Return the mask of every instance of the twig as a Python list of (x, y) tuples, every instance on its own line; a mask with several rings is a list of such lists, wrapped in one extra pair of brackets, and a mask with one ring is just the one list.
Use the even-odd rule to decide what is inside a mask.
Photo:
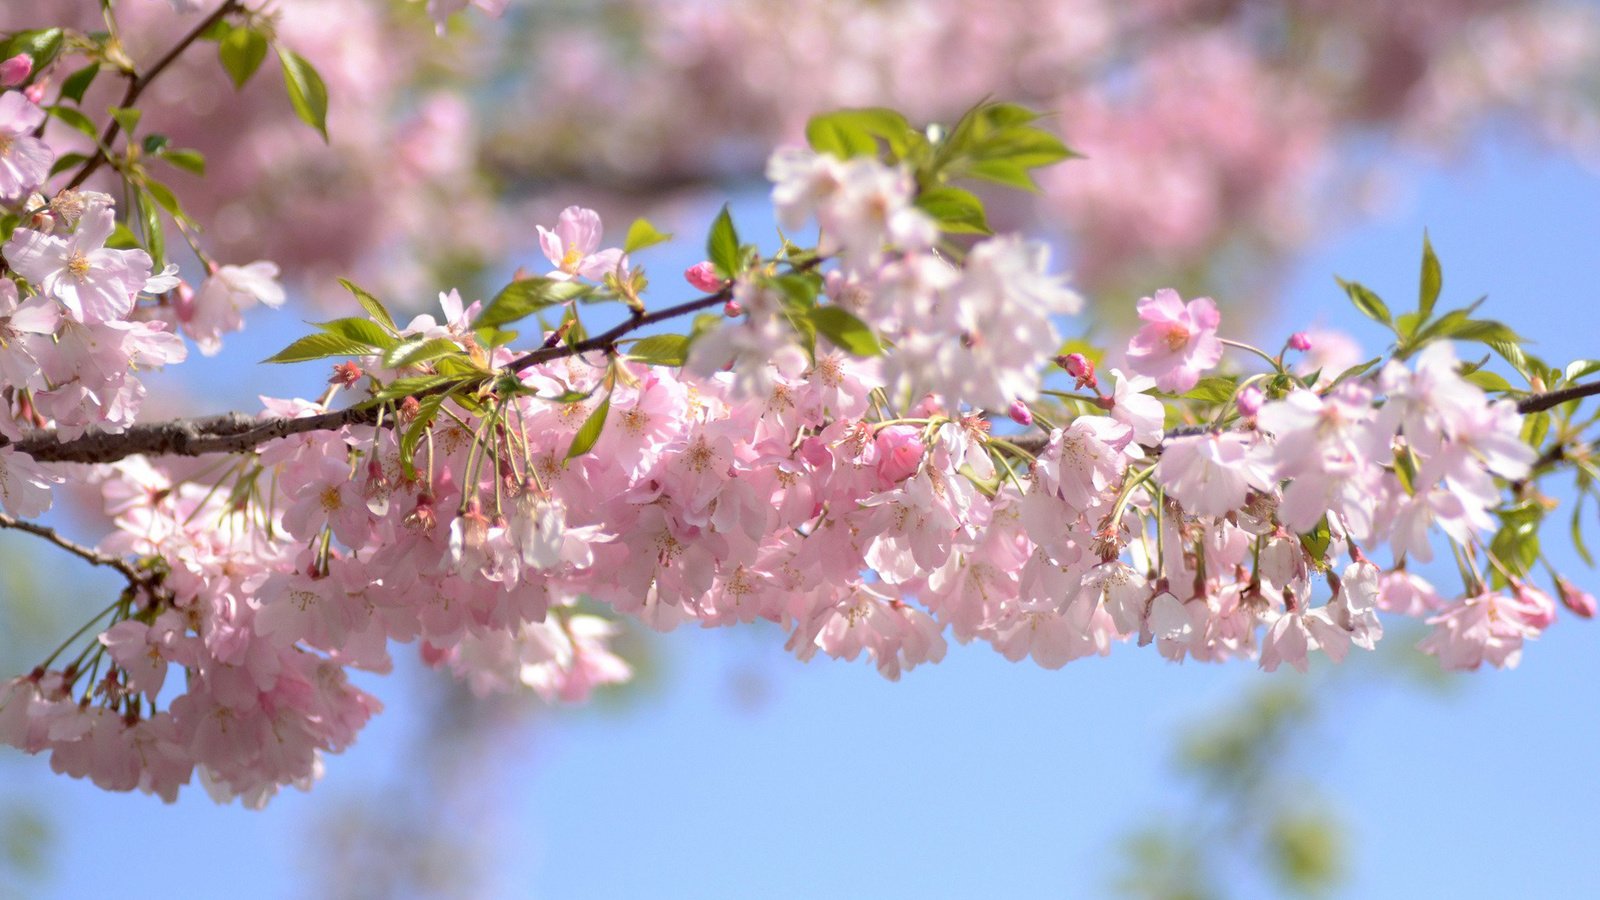
[(148, 586), (148, 578), (137, 570), (124, 559), (100, 552), (76, 543), (62, 536), (52, 528), (15, 518), (0, 512), (0, 528), (9, 528), (31, 533), (95, 565), (108, 567), (120, 572), (136, 589)]
[[(226, 0), (223, 4), (204, 19), (185, 35), (143, 75), (137, 75), (129, 71), (128, 85), (118, 106), (122, 108), (132, 107), (152, 81), (166, 69), (191, 45), (229, 14), (241, 8), (239, 0)], [(114, 116), (100, 136), (96, 153), (82, 165), (64, 190), (72, 190), (84, 183), (95, 171), (107, 162), (112, 143), (121, 131), (121, 123)]]

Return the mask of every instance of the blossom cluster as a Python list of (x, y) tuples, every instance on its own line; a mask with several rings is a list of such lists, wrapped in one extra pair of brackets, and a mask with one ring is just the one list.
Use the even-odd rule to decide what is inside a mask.
[[(398, 644), (484, 693), (526, 687), (550, 701), (579, 701), (632, 675), (615, 642), (627, 621), (654, 630), (774, 622), (797, 658), (867, 659), (888, 679), (945, 656), (951, 638), (1051, 668), (1131, 642), (1175, 661), (1251, 659), (1267, 671), (1374, 648), (1385, 630), (1379, 613), (1424, 619), (1433, 629), (1419, 646), (1451, 669), (1517, 665), (1523, 644), (1554, 622), (1557, 602), (1527, 578), (1538, 550), (1501, 523), (1542, 508), (1528, 481), (1560, 461), (1510, 396), (1491, 401), (1480, 365), (1462, 365), (1449, 339), (1483, 340), (1538, 386), (1598, 370), (1535, 367), (1502, 327), (1459, 310), (1434, 318), (1438, 263), (1426, 249), (1422, 305), (1402, 321), (1356, 284), (1351, 298), (1397, 336), (1387, 363), (1305, 370), (1284, 363), (1289, 352), (1317, 355), (1316, 338), (1297, 333), (1276, 356), (1226, 338), (1217, 303), (1160, 289), (1137, 303), (1140, 330), (1107, 361), (1064, 351), (1058, 325), (1083, 307), (1038, 242), (990, 231), (980, 199), (953, 183), (963, 177), (1032, 185), (1029, 171), (1071, 155), (1020, 106), (983, 103), (948, 131), (916, 128), (886, 109), (823, 118), (810, 147), (779, 150), (766, 166), (784, 245), (773, 256), (740, 241), (726, 208), (686, 280), (701, 297), (648, 312), (634, 251), (666, 237), (640, 219), (622, 247), (607, 246), (599, 213), (574, 205), (536, 233), (551, 269), (518, 277), (486, 303), (442, 293), (439, 312), (400, 322), (378, 298), (346, 281), (367, 315), (325, 322), (269, 362), (340, 358), (321, 398), (265, 399), (258, 429), (229, 423), (235, 447), (185, 460), (200, 425), (170, 455), (106, 452), (92, 464), (55, 462), (57, 450), (140, 430), (141, 371), (219, 350), (253, 307), (286, 302), (276, 264), (219, 265), (196, 239), (186, 214), (135, 161), (167, 150), (160, 139), (72, 159), (46, 124), (44, 87), (28, 57), (0, 62), (0, 201), (8, 230), (0, 254), (0, 526), (39, 516), (65, 481), (94, 485), (112, 533), (91, 549), (30, 529), (128, 579), (120, 596), (30, 673), (0, 683), (0, 742), (49, 757), (57, 771), (170, 800), (197, 778), (215, 798), (262, 805), (286, 785), (308, 786), (381, 707), (350, 671), (387, 672)], [(324, 127), (304, 60), (280, 49), (297, 116)], [(1430, 561), (1442, 533), (1463, 579), (1455, 599), (1409, 567)], [(194, 280), (165, 259), (164, 208), (204, 272)], [(591, 335), (582, 310), (595, 301), (625, 306), (623, 323)], [(1559, 578), (1555, 593), (1574, 615), (1594, 616), (1595, 599)], [(690, 334), (633, 334), (641, 327), (699, 311)], [(107, 161), (129, 200), (83, 185)], [(1222, 364), (1230, 345), (1268, 361), (1264, 372)], [(250, 12), (222, 6), (218, 23), (239, 12), (246, 40), (264, 40)], [(1071, 378), (1072, 391), (1047, 386), (1052, 361)], [(467, 3), (430, 3), (441, 18)]]

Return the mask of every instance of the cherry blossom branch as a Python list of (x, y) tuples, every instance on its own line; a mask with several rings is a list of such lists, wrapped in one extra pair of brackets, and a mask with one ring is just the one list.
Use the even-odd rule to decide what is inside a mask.
[[(188, 32), (142, 76), (128, 71), (128, 85), (118, 106), (125, 109), (133, 106), (149, 85), (196, 41), (228, 15), (242, 8), (240, 0), (225, 0), (225, 2)], [(96, 153), (85, 162), (64, 189), (71, 190), (81, 185), (96, 171), (108, 161), (111, 144), (121, 131), (121, 122), (114, 116), (99, 137)]]
[(1548, 410), (1570, 401), (1600, 394), (1600, 382), (1592, 382), (1587, 384), (1575, 385), (1549, 392), (1533, 394), (1519, 401), (1517, 407), (1519, 412), (1525, 415)]
[(0, 513), (0, 528), (9, 528), (33, 534), (95, 565), (109, 567), (121, 573), (133, 586), (138, 587), (146, 584), (147, 578), (122, 558), (102, 553), (74, 542), (62, 536), (53, 529), (39, 524), (18, 519), (4, 513)]
[[(10, 446), (40, 462), (109, 463), (134, 455), (159, 456), (192, 456), (246, 451), (269, 441), (299, 434), (377, 423), (382, 403), (369, 401), (345, 409), (304, 417), (255, 418), (237, 413), (137, 425), (116, 433), (90, 428), (82, 436), (61, 442), (53, 429), (30, 432), (13, 442), (0, 435), (0, 447)], [(732, 292), (731, 285), (712, 294), (646, 314), (636, 314), (602, 334), (570, 344), (546, 347), (527, 353), (506, 366), (504, 371), (519, 372), (529, 367), (589, 352), (615, 352), (617, 341), (638, 328), (726, 303)], [(817, 264), (813, 262), (795, 267), (800, 270)]]
[[(1566, 387), (1553, 391), (1531, 394), (1518, 401), (1517, 411), (1523, 415), (1550, 410), (1564, 403), (1600, 394), (1600, 381)], [(1035, 433), (1006, 438), (1014, 445), (1031, 453), (1040, 453), (1048, 443), (1048, 435)], [(1542, 468), (1561, 459), (1560, 444), (1541, 458), (1535, 468)], [(1195, 426), (1168, 430), (1167, 436), (1208, 431), (1211, 426)]]

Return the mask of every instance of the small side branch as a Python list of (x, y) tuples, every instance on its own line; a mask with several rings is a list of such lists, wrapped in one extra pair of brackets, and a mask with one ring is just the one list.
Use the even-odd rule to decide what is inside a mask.
[(67, 539), (51, 528), (31, 522), (18, 519), (0, 512), (0, 528), (14, 529), (33, 534), (92, 564), (114, 569), (123, 575), (136, 589), (147, 586), (148, 579), (124, 559), (97, 551)]

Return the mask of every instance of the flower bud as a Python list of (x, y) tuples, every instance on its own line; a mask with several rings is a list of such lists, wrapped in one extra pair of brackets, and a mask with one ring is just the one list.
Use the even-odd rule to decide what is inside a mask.
[(903, 481), (915, 474), (920, 465), (925, 449), (919, 438), (919, 430), (909, 425), (894, 425), (882, 429), (876, 434), (875, 443), (877, 454), (877, 470), (882, 484), (886, 488)]
[(1029, 426), (1033, 424), (1033, 416), (1030, 410), (1024, 401), (1017, 399), (1011, 405), (1008, 411), (1009, 417), (1014, 421), (1023, 426)]
[(699, 290), (706, 293), (714, 293), (726, 286), (726, 282), (719, 278), (713, 264), (709, 261), (703, 261), (685, 270), (684, 276), (690, 285)]
[(1238, 393), (1235, 401), (1240, 414), (1253, 419), (1259, 412), (1264, 402), (1264, 394), (1252, 384)]
[(1074, 353), (1058, 357), (1055, 362), (1075, 378), (1077, 388), (1094, 387), (1098, 386), (1096, 371), (1093, 362), (1081, 353)]
[(1525, 624), (1537, 630), (1542, 630), (1550, 626), (1556, 618), (1556, 607), (1554, 601), (1545, 593), (1527, 582), (1518, 580), (1512, 582), (1512, 594), (1516, 611)]
[(46, 85), (44, 81), (37, 81), (23, 88), (23, 95), (31, 102), (37, 105), (43, 102), (45, 93)]
[(1288, 338), (1288, 346), (1292, 349), (1302, 352), (1306, 352), (1311, 350), (1313, 345), (1311, 339), (1307, 333), (1303, 332), (1295, 332)]
[(32, 72), (33, 66), (33, 60), (26, 54), (18, 54), (0, 63), (0, 87), (14, 87), (26, 80)]
[(1574, 614), (1586, 619), (1594, 618), (1597, 612), (1597, 601), (1593, 595), (1577, 587), (1562, 577), (1557, 577), (1556, 584), (1561, 601), (1566, 608)]
[(724, 306), (723, 311), (725, 316), (729, 318), (736, 318), (744, 313), (744, 311), (741, 305), (735, 300), (729, 300)]

